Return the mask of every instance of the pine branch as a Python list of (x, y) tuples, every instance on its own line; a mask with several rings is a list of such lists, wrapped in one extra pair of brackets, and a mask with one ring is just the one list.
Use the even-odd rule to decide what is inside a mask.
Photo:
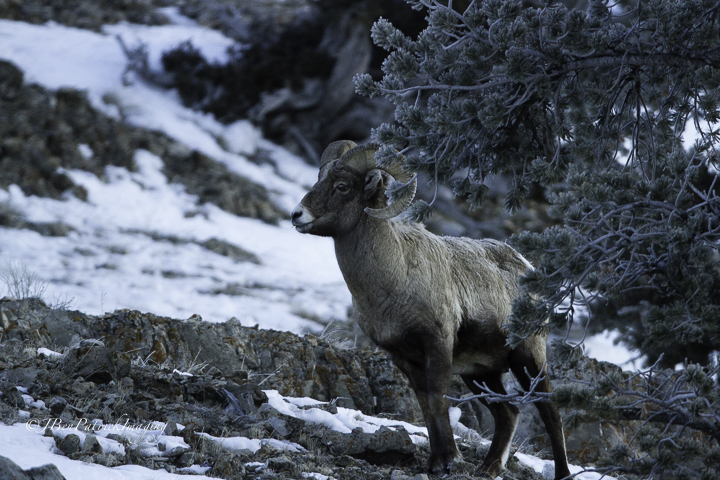
[(566, 74), (572, 71), (587, 69), (621, 67), (626, 66), (641, 67), (677, 67), (687, 69), (694, 69), (706, 66), (718, 67), (720, 63), (711, 60), (707, 56), (699, 55), (700, 58), (692, 58), (671, 54), (616, 54), (614, 55), (603, 55), (574, 61), (570, 61), (562, 65), (563, 68), (555, 74)]
[(502, 402), (516, 404), (516, 405), (541, 402), (546, 403), (551, 402), (552, 393), (548, 392), (540, 392), (536, 391), (538, 384), (547, 377), (542, 373), (546, 370), (544, 364), (541, 373), (534, 377), (530, 376), (529, 372), (525, 368), (525, 373), (531, 380), (530, 388), (526, 392), (516, 385), (515, 392), (510, 394), (502, 394), (492, 391), (484, 381), (482, 385), (474, 381), (475, 386), (484, 393), (469, 396), (461, 399), (448, 396), (446, 398), (460, 403), (470, 401), (476, 399), (484, 400), (488, 403), (500, 403)]

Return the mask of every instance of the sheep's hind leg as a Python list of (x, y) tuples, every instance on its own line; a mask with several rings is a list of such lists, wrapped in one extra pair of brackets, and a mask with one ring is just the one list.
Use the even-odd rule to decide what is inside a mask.
[(451, 360), (428, 355), (424, 365), (418, 365), (393, 356), (393, 361), (408, 378), (420, 405), (428, 432), (431, 452), (428, 464), (429, 472), (435, 474), (443, 474), (451, 471), (454, 460), (460, 457), (453, 435), (448, 412), (449, 404), (446, 397), (451, 376)]
[[(571, 476), (568, 465), (567, 460), (562, 421), (560, 414), (552, 403), (536, 402), (535, 404), (549, 436), (555, 467), (555, 479), (560, 480)], [(544, 378), (537, 383), (535, 390), (539, 392), (551, 392), (551, 386), (547, 370), (543, 365), (542, 372), (538, 364), (544, 363), (544, 357), (537, 359), (521, 347), (512, 353), (510, 360), (511, 370), (524, 390), (530, 390), (532, 379), (542, 374)], [(546, 347), (543, 339), (542, 348)]]
[[(517, 406), (504, 402), (490, 403), (483, 399), (479, 399), (489, 409), (493, 417), (495, 426), (492, 442), (485, 459), (477, 474), (483, 474), (493, 479), (504, 470), (509, 456), (511, 444), (518, 422), (519, 410)], [(462, 379), (474, 394), (484, 393), (474, 382), (481, 385), (485, 384), (494, 392), (501, 394), (506, 394), (501, 378), (500, 373), (485, 376), (461, 375)]]

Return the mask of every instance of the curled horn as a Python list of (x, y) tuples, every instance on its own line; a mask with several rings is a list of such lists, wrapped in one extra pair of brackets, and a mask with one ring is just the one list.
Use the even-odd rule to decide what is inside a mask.
[(375, 152), (381, 147), (376, 143), (371, 143), (361, 146), (356, 146), (348, 150), (343, 154), (338, 163), (362, 172), (367, 172), (372, 169), (382, 169), (392, 176), (397, 182), (406, 183), (413, 181), (409, 186), (404, 194), (396, 199), (393, 203), (382, 209), (365, 208), (365, 213), (373, 217), (381, 219), (389, 219), (395, 217), (405, 211), (410, 205), (415, 195), (417, 188), (417, 180), (410, 174), (403, 170), (404, 157), (400, 156), (397, 160), (385, 166), (378, 166), (375, 156)]
[(346, 152), (357, 146), (355, 142), (348, 140), (341, 140), (330, 143), (322, 155), (320, 162), (320, 168), (338, 159), (343, 156)]

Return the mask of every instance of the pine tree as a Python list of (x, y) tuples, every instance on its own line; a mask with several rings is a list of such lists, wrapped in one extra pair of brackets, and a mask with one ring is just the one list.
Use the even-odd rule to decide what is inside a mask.
[[(512, 343), (549, 327), (568, 328), (574, 321), (603, 322), (621, 330), (625, 343), (645, 354), (650, 368), (640, 375), (600, 375), (593, 385), (559, 389), (553, 396), (558, 403), (596, 413), (600, 418), (643, 420), (642, 426), (630, 444), (610, 453), (604, 470), (649, 478), (720, 478), (720, 389), (718, 385), (718, 354), (720, 347), (720, 186), (718, 180), (720, 136), (720, 2), (707, 0), (614, 2), (591, 0), (582, 10), (549, 0), (534, 8), (512, 0), (475, 0), (462, 8), (433, 0), (407, 1), (427, 13), (428, 26), (414, 41), (382, 18), (372, 28), (373, 42), (389, 51), (379, 82), (366, 75), (356, 77), (357, 92), (371, 97), (381, 95), (395, 103), (395, 122), (375, 128), (372, 136), (384, 146), (378, 153), (379, 161), (404, 153), (411, 171), (429, 173), (435, 182), (447, 182), (475, 208), (481, 207), (489, 175), (511, 175), (514, 184), (506, 199), (506, 209), (518, 210), (533, 184), (544, 187), (559, 225), (540, 233), (524, 233), (511, 239), (512, 244), (532, 260), (536, 268), (522, 280), (523, 294), (515, 303), (509, 325)], [(426, 216), (432, 206), (419, 202), (411, 210), (416, 219)], [(558, 351), (572, 355), (576, 347), (558, 344)]]

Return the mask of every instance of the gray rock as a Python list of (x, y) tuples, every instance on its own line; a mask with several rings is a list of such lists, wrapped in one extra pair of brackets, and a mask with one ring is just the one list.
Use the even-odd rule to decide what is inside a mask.
[(0, 456), (0, 478), (7, 480), (29, 480), (32, 478), (24, 472), (20, 467), (11, 460), (9, 458)]
[(259, 407), (267, 402), (267, 396), (255, 382), (246, 382), (240, 385), (230, 380), (222, 390), (232, 407), (236, 409), (238, 414), (243, 415), (251, 415), (255, 413)]
[(385, 464), (395, 464), (413, 459), (417, 450), (406, 430), (402, 428), (392, 429), (382, 426), (373, 434), (365, 433), (358, 429), (349, 434), (345, 434), (324, 428), (316, 428), (314, 432), (308, 432), (319, 439), (319, 444), (323, 445), (331, 455), (347, 455), (364, 460), (374, 465)]
[(23, 83), (24, 75), (22, 71), (10, 62), (4, 60), (0, 60), (0, 99), (7, 100), (14, 100), (18, 95)]
[[(169, 177), (184, 184), (187, 189), (188, 193), (198, 195), (201, 203), (213, 203), (220, 208), (236, 215), (260, 219), (271, 224), (277, 224), (279, 220), (288, 218), (287, 213), (275, 205), (271, 200), (268, 191), (263, 187), (229, 170), (220, 163), (197, 151), (193, 151), (187, 156), (176, 157), (172, 156), (164, 157), (165, 166), (164, 173)], [(245, 256), (246, 261), (253, 261), (253, 256)], [(209, 247), (218, 246), (211, 243)]]
[(176, 436), (180, 433), (179, 432), (177, 425), (174, 421), (168, 421), (166, 424), (164, 431), (165, 435), (170, 436)]
[(66, 374), (75, 378), (82, 377), (86, 380), (96, 383), (107, 383), (114, 379), (119, 379), (128, 375), (130, 368), (130, 359), (129, 355), (120, 354), (116, 351), (106, 347), (94, 344), (90, 344), (71, 349), (63, 360), (63, 369)]
[(183, 454), (176, 460), (176, 464), (180, 467), (187, 467), (193, 464), (194, 462), (195, 454), (191, 452), (187, 452)]
[(19, 410), (2, 401), (0, 397), (0, 421), (6, 424), (11, 425), (15, 423), (19, 420)]
[[(26, 366), (15, 368), (10, 371), (6, 371), (3, 376), (7, 381), (16, 385), (25, 386), (30, 386), (35, 380), (38, 374), (38, 368), (33, 365)], [(23, 353), (27, 354), (29, 349), (25, 348)]]
[(26, 408), (26, 404), (22, 395), (20, 391), (14, 386), (8, 386), (2, 390), (3, 394), (3, 398), (5, 402), (12, 406), (19, 408)]
[(222, 478), (230, 480), (240, 480), (244, 478), (245, 474), (245, 467), (243, 459), (237, 455), (229, 454), (223, 454), (215, 462), (211, 471)]
[(0, 456), (0, 479), (5, 480), (65, 480), (65, 478), (59, 471), (55, 465), (49, 464), (33, 468), (23, 471), (20, 467), (7, 457)]
[(82, 446), (82, 452), (84, 453), (93, 454), (98, 453), (103, 455), (104, 451), (96, 436), (93, 434), (87, 434)]
[(256, 264), (261, 264), (260, 260), (256, 255), (228, 242), (214, 238), (213, 238), (201, 243), (203, 247), (220, 255), (231, 258), (237, 262), (248, 262)]
[(115, 454), (109, 453), (107, 454), (103, 453), (101, 454), (96, 454), (89, 458), (94, 462), (94, 463), (108, 467), (114, 467), (119, 465), (123, 462), (120, 462)]
[[(16, 327), (10, 330), (6, 329), (3, 341), (0, 345), (0, 361), (16, 363), (21, 363), (36, 357), (36, 351), (24, 344), (22, 338), (12, 338), (19, 334)], [(8, 378), (13, 372), (4, 372), (3, 377)]]
[(56, 437), (56, 443), (59, 449), (67, 456), (69, 456), (80, 451), (81, 451), (80, 443), (80, 439), (78, 435), (72, 434), (67, 434), (63, 439), (58, 442), (58, 440)]
[(60, 415), (65, 409), (67, 405), (67, 401), (61, 397), (53, 397), (50, 402), (48, 406), (51, 412), (55, 415)]
[(159, 450), (164, 451), (163, 455), (171, 458), (180, 457), (185, 454), (190, 452), (191, 448), (183, 446), (178, 446), (168, 449), (162, 439), (158, 443)]
[(54, 464), (48, 464), (42, 466), (29, 469), (25, 471), (33, 480), (65, 480), (65, 478)]
[(579, 456), (585, 461), (596, 459), (609, 448), (625, 442), (622, 433), (619, 428), (608, 422), (586, 422), (572, 429), (566, 437), (566, 446), (567, 450)]
[(289, 432), (287, 427), (287, 423), (282, 419), (275, 417), (271, 417), (267, 422), (274, 432), (278, 435), (283, 438), (287, 436)]
[(288, 473), (296, 477), (299, 472), (299, 467), (289, 458), (283, 455), (278, 457), (271, 458), (267, 460), (267, 468), (272, 470), (275, 472), (281, 472)]
[[(58, 237), (62, 237), (67, 236), (70, 232), (75, 231), (75, 228), (61, 222), (31, 222), (25, 221), (21, 227), (35, 231), (43, 236)], [(68, 176), (68, 181), (67, 188), (74, 186)]]
[(478, 467), (475, 463), (467, 462), (462, 459), (458, 459), (453, 463), (452, 470), (454, 474), (461, 475), (472, 475), (476, 472)]

